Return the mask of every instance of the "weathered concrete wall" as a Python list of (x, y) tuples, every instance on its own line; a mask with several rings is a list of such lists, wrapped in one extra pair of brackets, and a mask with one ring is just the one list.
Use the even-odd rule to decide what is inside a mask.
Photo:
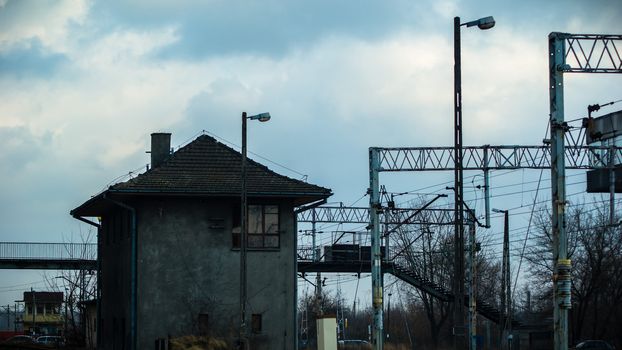
[[(238, 333), (239, 297), (239, 251), (232, 248), (232, 217), (235, 210), (239, 210), (239, 201), (218, 199), (212, 200), (162, 198), (155, 200), (147, 200), (136, 203), (138, 218), (138, 349), (153, 348), (155, 339), (199, 333), (199, 314), (207, 315), (209, 333), (219, 337), (235, 339)], [(262, 333), (251, 336), (251, 348), (260, 350), (295, 349), (295, 295), (296, 281), (295, 251), (296, 237), (294, 216), (291, 204), (283, 202), (270, 204), (279, 204), (280, 218), (280, 249), (271, 251), (248, 251), (248, 320), (250, 334), (250, 320), (252, 314), (262, 314)]]
[(102, 285), (100, 307), (101, 318), (99, 322), (99, 330), (103, 341), (100, 348), (105, 350), (120, 349), (129, 349), (130, 339), (129, 335), (130, 323), (130, 242), (130, 215), (128, 211), (123, 209), (116, 209), (102, 216), (102, 228), (99, 233), (103, 236), (98, 239), (100, 245), (101, 273), (99, 277)]

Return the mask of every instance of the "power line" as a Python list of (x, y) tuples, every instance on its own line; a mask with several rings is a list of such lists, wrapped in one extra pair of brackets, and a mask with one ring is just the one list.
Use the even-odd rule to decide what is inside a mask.
[[(306, 174), (304, 174), (298, 171), (276, 162), (270, 159), (260, 155), (251, 151), (247, 152), (259, 158), (291, 172), (301, 176), (304, 180), (305, 179), (309, 176)], [(238, 149), (240, 148), (240, 146), (217, 135), (206, 130), (203, 130), (202, 132), (222, 141)]]

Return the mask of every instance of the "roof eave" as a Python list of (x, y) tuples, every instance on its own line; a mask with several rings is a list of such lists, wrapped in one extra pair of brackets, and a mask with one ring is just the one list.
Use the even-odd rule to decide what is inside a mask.
[[(92, 217), (102, 215), (108, 201), (105, 201), (106, 195), (154, 196), (178, 196), (201, 197), (239, 197), (240, 193), (222, 192), (194, 191), (190, 190), (164, 190), (142, 189), (143, 190), (129, 189), (125, 190), (121, 189), (109, 189), (92, 197), (81, 205), (70, 211), (70, 215), (74, 217)], [(313, 202), (319, 199), (325, 199), (333, 195), (332, 191), (328, 190), (322, 193), (316, 192), (287, 192), (277, 191), (255, 192), (248, 192), (247, 197), (293, 198), (296, 206), (298, 206)]]

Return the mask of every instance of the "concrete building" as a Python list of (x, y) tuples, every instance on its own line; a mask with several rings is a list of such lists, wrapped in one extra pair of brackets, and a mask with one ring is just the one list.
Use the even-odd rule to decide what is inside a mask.
[(23, 298), (25, 305), (25, 312), (23, 316), (23, 327), (26, 332), (30, 334), (45, 335), (58, 335), (63, 334), (64, 327), (64, 320), (61, 313), (61, 308), (63, 301), (63, 292), (38, 292), (23, 292)]
[[(100, 349), (151, 349), (160, 339), (195, 334), (209, 334), (232, 341), (237, 340), (240, 304), (240, 228), (241, 154), (204, 134), (174, 153), (170, 152), (170, 134), (152, 134), (151, 169), (133, 179), (112, 186), (71, 211), (72, 216), (98, 227), (99, 273), (98, 341)], [(248, 284), (247, 321), (251, 349), (294, 349), (296, 345), (296, 208), (322, 201), (332, 194), (330, 190), (277, 174), (261, 164), (249, 160), (247, 164), (248, 214)]]
[(84, 336), (86, 349), (97, 349), (97, 331), (96, 327), (97, 323), (97, 300), (86, 300), (88, 301), (81, 302), (80, 305), (84, 313), (82, 320), (84, 323), (84, 330), (85, 334)]

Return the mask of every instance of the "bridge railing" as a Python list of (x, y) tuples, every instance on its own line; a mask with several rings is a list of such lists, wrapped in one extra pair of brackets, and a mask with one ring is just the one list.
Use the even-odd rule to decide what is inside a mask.
[(54, 260), (95, 260), (97, 257), (97, 244), (93, 243), (42, 243), (32, 242), (28, 243), (24, 242), (0, 242), (0, 259), (26, 260), (29, 259)]

